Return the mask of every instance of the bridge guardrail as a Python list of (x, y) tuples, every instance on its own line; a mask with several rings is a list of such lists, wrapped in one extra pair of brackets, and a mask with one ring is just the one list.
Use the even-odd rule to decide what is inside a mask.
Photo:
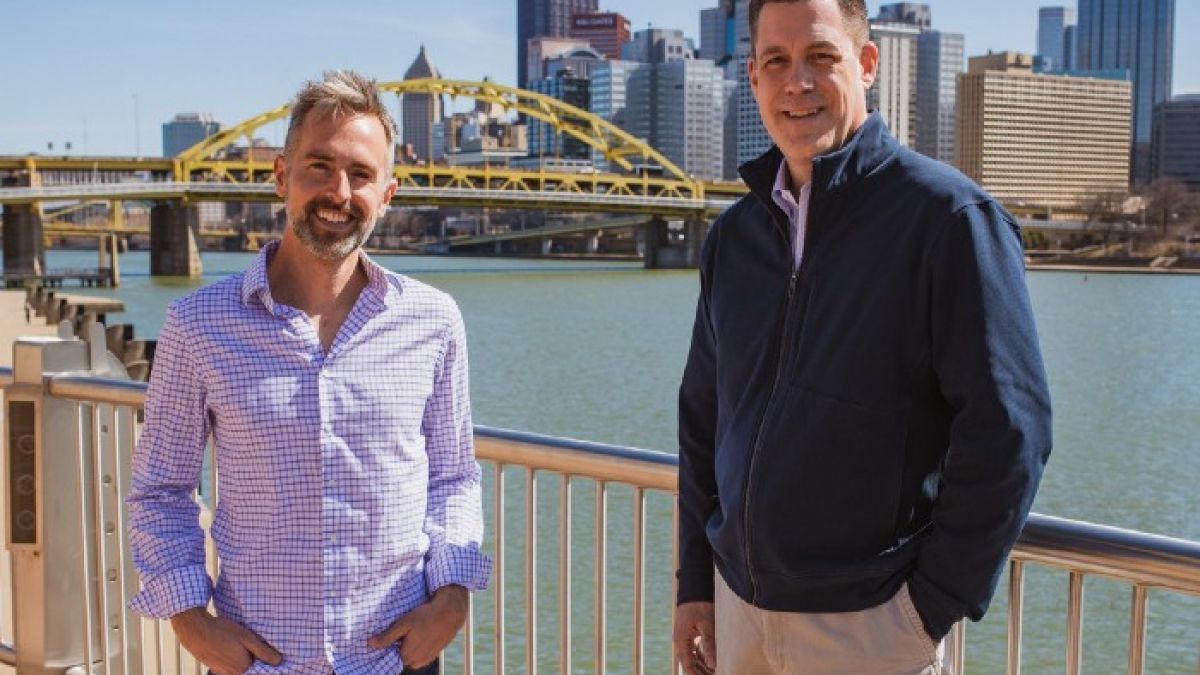
[[(506, 190), (444, 186), (425, 187), (401, 184), (392, 203), (433, 203), (449, 200), (459, 200), (471, 204), (495, 204), (499, 202), (514, 208), (551, 206), (574, 207), (586, 206), (593, 210), (627, 211), (631, 209), (685, 214), (695, 212), (718, 213), (736, 201), (728, 197), (712, 197), (697, 199), (682, 197), (557, 190)], [(19, 204), (43, 201), (93, 199), (177, 199), (187, 197), (201, 202), (206, 198), (250, 197), (276, 200), (274, 184), (267, 183), (197, 182), (111, 183), (40, 187), (16, 187), (0, 188), (0, 204)]]

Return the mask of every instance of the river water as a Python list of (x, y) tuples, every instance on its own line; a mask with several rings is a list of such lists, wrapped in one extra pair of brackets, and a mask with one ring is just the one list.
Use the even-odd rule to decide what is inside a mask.
[[(676, 390), (686, 353), (697, 287), (695, 272), (647, 271), (628, 263), (378, 256), (376, 261), (447, 291), (459, 302), (468, 328), (475, 423), (674, 452)], [(1191, 539), (1200, 537), (1200, 276), (1116, 275), (1036, 271), (1028, 277), (1053, 397), (1055, 446), (1034, 511)], [(156, 336), (169, 300), (248, 266), (252, 254), (205, 254), (202, 281), (149, 278), (146, 252), (122, 255), (123, 285), (117, 289), (83, 289), (79, 292), (122, 298), (128, 311), (109, 320), (135, 324), (138, 336)], [(1066, 574), (1033, 567), (1027, 572), (1024, 673), (1062, 672), (1065, 662)], [(1200, 673), (1200, 599), (1151, 593), (1147, 673)], [(1085, 597), (1084, 673), (1124, 673), (1127, 660), (1129, 593), (1124, 585), (1089, 579)], [(610, 497), (609, 672), (629, 672), (631, 575), (630, 492), (615, 490)], [(646, 672), (668, 671), (669, 544), (670, 512), (666, 499), (651, 498), (648, 508)], [(583, 483), (574, 491), (572, 670), (592, 672), (592, 489)], [(557, 485), (547, 480), (539, 487), (539, 666), (557, 671)], [(968, 673), (1003, 673), (1006, 602), (1003, 582), (986, 620), (968, 628)], [(524, 655), (522, 549), (507, 547), (507, 671), (522, 671)], [(477, 603), (477, 654), (480, 665), (492, 663), (492, 595), (481, 594)], [(55, 251), (48, 255), (49, 268), (94, 266), (95, 253)], [(515, 542), (523, 532), (523, 504), (515, 491), (507, 500), (507, 527)], [(505, 474), (508, 485), (521, 485), (522, 473)]]

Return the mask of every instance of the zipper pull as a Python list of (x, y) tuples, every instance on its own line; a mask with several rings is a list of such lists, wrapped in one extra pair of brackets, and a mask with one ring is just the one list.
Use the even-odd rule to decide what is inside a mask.
[(798, 270), (792, 272), (789, 281), (787, 295), (787, 299), (790, 301), (795, 294), (799, 274)]

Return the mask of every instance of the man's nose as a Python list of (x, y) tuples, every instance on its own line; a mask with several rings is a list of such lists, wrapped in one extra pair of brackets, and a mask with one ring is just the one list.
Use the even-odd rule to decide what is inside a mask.
[(337, 170), (332, 175), (328, 190), (331, 197), (341, 203), (349, 201), (351, 194), (350, 181), (347, 173), (343, 170)]
[(814, 86), (812, 70), (806, 62), (800, 60), (790, 69), (785, 85), (789, 93), (806, 93), (813, 90)]

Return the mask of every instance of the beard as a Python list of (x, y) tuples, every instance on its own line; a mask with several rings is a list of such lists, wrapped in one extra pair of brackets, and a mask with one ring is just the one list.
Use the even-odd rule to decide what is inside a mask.
[[(369, 218), (353, 205), (342, 207), (325, 201), (315, 200), (306, 205), (300, 214), (288, 213), (288, 221), (301, 244), (316, 257), (323, 260), (332, 261), (342, 260), (360, 248), (372, 233), (375, 223), (375, 218)], [(316, 222), (318, 210), (329, 210), (345, 214), (349, 219), (343, 232), (332, 232), (323, 230)]]

